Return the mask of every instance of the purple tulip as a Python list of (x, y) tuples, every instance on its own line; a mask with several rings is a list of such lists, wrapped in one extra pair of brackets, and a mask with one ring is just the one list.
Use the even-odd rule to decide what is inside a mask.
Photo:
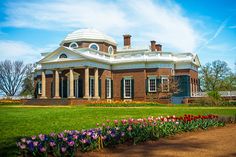
[(85, 139), (81, 139), (80, 142), (84, 144), (88, 141)]
[(125, 136), (125, 132), (121, 132), (121, 136), (124, 137)]
[(28, 144), (32, 142), (31, 140), (27, 140), (26, 143)]

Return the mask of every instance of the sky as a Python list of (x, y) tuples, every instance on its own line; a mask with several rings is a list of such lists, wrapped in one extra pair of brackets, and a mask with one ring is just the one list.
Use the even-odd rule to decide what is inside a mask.
[(159, 43), (163, 45), (163, 51), (178, 53), (179, 52), (190, 52), (198, 54), (200, 60), (202, 65), (215, 60), (221, 60), (227, 62), (231, 70), (236, 69), (235, 65), (236, 59), (236, 0), (144, 0), (140, 1), (136, 0), (116, 0), (112, 1), (100, 0), (92, 1), (88, 0), (84, 1), (72, 0), (14, 0), (0, 0), (0, 61), (7, 59), (14, 60), (22, 60), (26, 63), (33, 63), (41, 59), (40, 53), (45, 52), (50, 52), (56, 49), (67, 34), (78, 29), (85, 28), (94, 28), (114, 38), (118, 44), (118, 48), (123, 48), (123, 34), (132, 34), (132, 47), (137, 48), (148, 48), (151, 40), (155, 40)]

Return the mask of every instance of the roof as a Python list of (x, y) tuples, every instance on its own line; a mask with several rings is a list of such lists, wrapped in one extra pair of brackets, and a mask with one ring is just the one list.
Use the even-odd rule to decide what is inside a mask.
[[(50, 59), (48, 58), (59, 50), (67, 50), (73, 53), (81, 56), (88, 59), (93, 60), (99, 61), (105, 63), (113, 65), (116, 64), (120, 64), (138, 62), (175, 62), (177, 63), (190, 62), (196, 65), (196, 66), (200, 66), (200, 63), (196, 54), (190, 53), (180, 53), (176, 54), (169, 52), (162, 52), (162, 54), (148, 50), (145, 50), (145, 49), (131, 53), (119, 53), (111, 55), (110, 54), (95, 50), (88, 48), (84, 48), (74, 49), (62, 46), (56, 50), (50, 54), (49, 54), (37, 63), (42, 63), (51, 62), (46, 59)], [(53, 62), (58, 62), (58, 60), (51, 60)]]
[(73, 32), (68, 34), (65, 39), (61, 42), (61, 46), (64, 43), (68, 42), (79, 41), (87, 41), (102, 42), (106, 42), (112, 45), (117, 45), (116, 41), (111, 37), (95, 29), (79, 29)]

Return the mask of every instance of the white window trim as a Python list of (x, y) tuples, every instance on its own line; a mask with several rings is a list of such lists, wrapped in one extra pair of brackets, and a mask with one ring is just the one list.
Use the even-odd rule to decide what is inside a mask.
[[(162, 92), (169, 92), (169, 77), (167, 76), (161, 76), (161, 82), (162, 86), (161, 89), (162, 87)], [(163, 90), (163, 80), (164, 80), (167, 79), (168, 83), (168, 89), (167, 90)]]
[[(132, 78), (130, 77), (126, 77), (128, 78), (124, 78), (123, 81), (123, 86), (124, 92), (123, 90), (124, 98), (128, 98), (128, 99), (132, 98), (132, 88), (131, 90), (132, 86)], [(126, 96), (126, 91), (125, 84), (125, 80), (129, 80), (130, 82), (130, 96)]]
[[(109, 54), (113, 54), (114, 52), (114, 48), (111, 46), (108, 47), (108, 52)], [(110, 47), (112, 50), (112, 52), (109, 52)]]
[(94, 89), (94, 76), (90, 76), (89, 83), (89, 88), (90, 86), (89, 90), (90, 88), (89, 95), (91, 98), (92, 96), (92, 89), (91, 91), (92, 87), (92, 79), (93, 81), (93, 91)]
[[(67, 54), (63, 52), (63, 53), (62, 52), (59, 56), (59, 59), (67, 59), (68, 57), (68, 55)], [(65, 54), (63, 55), (66, 55), (66, 58), (60, 58), (61, 55)]]
[[(108, 81), (108, 84), (109, 86), (108, 86), (109, 92), (106, 93), (106, 96), (109, 99), (111, 98), (111, 78), (106, 78), (106, 81)], [(106, 88), (107, 88), (107, 84), (106, 84)], [(107, 89), (106, 90), (107, 91)], [(106, 82), (107, 83), (107, 82)]]
[(42, 94), (42, 82), (40, 81), (38, 81), (38, 87), (37, 91), (38, 89), (38, 94)]
[(69, 48), (73, 48), (74, 49), (73, 47), (70, 47), (74, 44), (76, 44), (76, 47), (75, 48), (78, 48), (79, 47), (77, 43), (76, 42), (72, 42), (71, 44), (70, 42)]
[[(99, 45), (96, 43), (92, 43), (89, 45), (89, 49), (90, 47), (92, 50), (91, 46), (94, 45), (96, 45), (98, 48), (97, 52), (98, 50), (99, 52), (100, 48)], [(93, 50), (94, 50), (95, 49), (93, 49)]]
[[(148, 92), (152, 92), (157, 92), (157, 77), (153, 76), (154, 77), (148, 77)], [(155, 90), (153, 90), (151, 91), (150, 86), (150, 80), (151, 80), (154, 79), (155, 81)]]

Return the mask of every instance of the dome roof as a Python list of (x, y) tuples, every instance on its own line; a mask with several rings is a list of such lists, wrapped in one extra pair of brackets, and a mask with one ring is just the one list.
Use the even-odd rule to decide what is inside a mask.
[(109, 43), (113, 45), (117, 45), (116, 41), (111, 37), (106, 35), (99, 31), (95, 29), (81, 29), (77, 30), (73, 32), (68, 34), (64, 40), (63, 39), (62, 44), (66, 42), (77, 41), (88, 41), (101, 42), (105, 42)]

